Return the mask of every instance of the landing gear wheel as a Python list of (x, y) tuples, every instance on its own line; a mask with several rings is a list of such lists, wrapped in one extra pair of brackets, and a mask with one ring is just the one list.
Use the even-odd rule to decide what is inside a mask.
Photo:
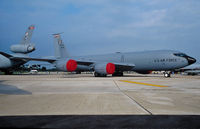
[(97, 77), (99, 77), (99, 74), (96, 72), (94, 72), (94, 76)]
[(171, 77), (171, 74), (166, 72), (164, 73), (164, 77), (169, 78), (167, 77)]
[(80, 71), (76, 71), (76, 74), (81, 74), (81, 72)]
[(111, 75), (113, 76), (123, 76), (123, 72), (116, 72)]
[(107, 77), (107, 75), (106, 74), (102, 74), (95, 72), (94, 71), (94, 76), (97, 77)]

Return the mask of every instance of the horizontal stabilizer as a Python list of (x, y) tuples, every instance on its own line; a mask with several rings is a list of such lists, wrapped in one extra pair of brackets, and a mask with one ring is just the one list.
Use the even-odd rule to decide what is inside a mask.
[(9, 59), (16, 60), (20, 60), (33, 61), (43, 61), (51, 63), (55, 62), (57, 60), (52, 59), (48, 59), (36, 58), (22, 57), (12, 57)]
[(8, 58), (13, 57), (13, 56), (3, 52), (0, 52), (0, 54)]
[[(132, 70), (135, 66), (135, 64), (121, 63), (113, 63), (115, 66), (117, 71), (127, 71)], [(76, 60), (77, 64), (81, 65), (85, 65), (88, 66), (92, 64), (95, 64), (97, 62), (90, 61)]]

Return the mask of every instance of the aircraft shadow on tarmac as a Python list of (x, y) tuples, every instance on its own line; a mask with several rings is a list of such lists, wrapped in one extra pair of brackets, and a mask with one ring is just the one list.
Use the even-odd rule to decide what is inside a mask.
[(0, 81), (0, 94), (4, 94), (15, 95), (20, 95), (33, 94), (31, 92), (20, 89), (15, 86), (8, 85), (4, 84), (1, 83), (4, 81)]
[(149, 77), (158, 78), (162, 77), (163, 78), (162, 74), (161, 76), (146, 75), (130, 75), (116, 76), (112, 77), (114, 76), (100, 77), (95, 77), (91, 74), (85, 75), (84, 76), (80, 74), (78, 76), (75, 74), (65, 74), (60, 78), (86, 78), (90, 77), (99, 78), (113, 78), (122, 77), (120, 78), (129, 77), (134, 77), (132, 78), (137, 77)]
[(161, 75), (162, 76), (158, 76), (146, 75), (141, 75), (137, 74), (139, 75), (125, 75), (121, 77), (155, 77), (153, 78), (164, 77)]

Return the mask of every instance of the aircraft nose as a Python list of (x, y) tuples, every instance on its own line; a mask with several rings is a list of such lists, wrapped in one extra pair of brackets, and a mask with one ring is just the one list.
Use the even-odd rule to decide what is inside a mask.
[(192, 64), (196, 62), (196, 59), (189, 56), (186, 57), (186, 58), (188, 62), (189, 65)]

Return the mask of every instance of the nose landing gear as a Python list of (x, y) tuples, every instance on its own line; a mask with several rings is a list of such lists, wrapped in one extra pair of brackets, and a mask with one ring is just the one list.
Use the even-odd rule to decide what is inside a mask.
[(164, 72), (163, 75), (164, 73), (164, 77), (169, 78), (167, 77), (171, 77), (171, 72)]

